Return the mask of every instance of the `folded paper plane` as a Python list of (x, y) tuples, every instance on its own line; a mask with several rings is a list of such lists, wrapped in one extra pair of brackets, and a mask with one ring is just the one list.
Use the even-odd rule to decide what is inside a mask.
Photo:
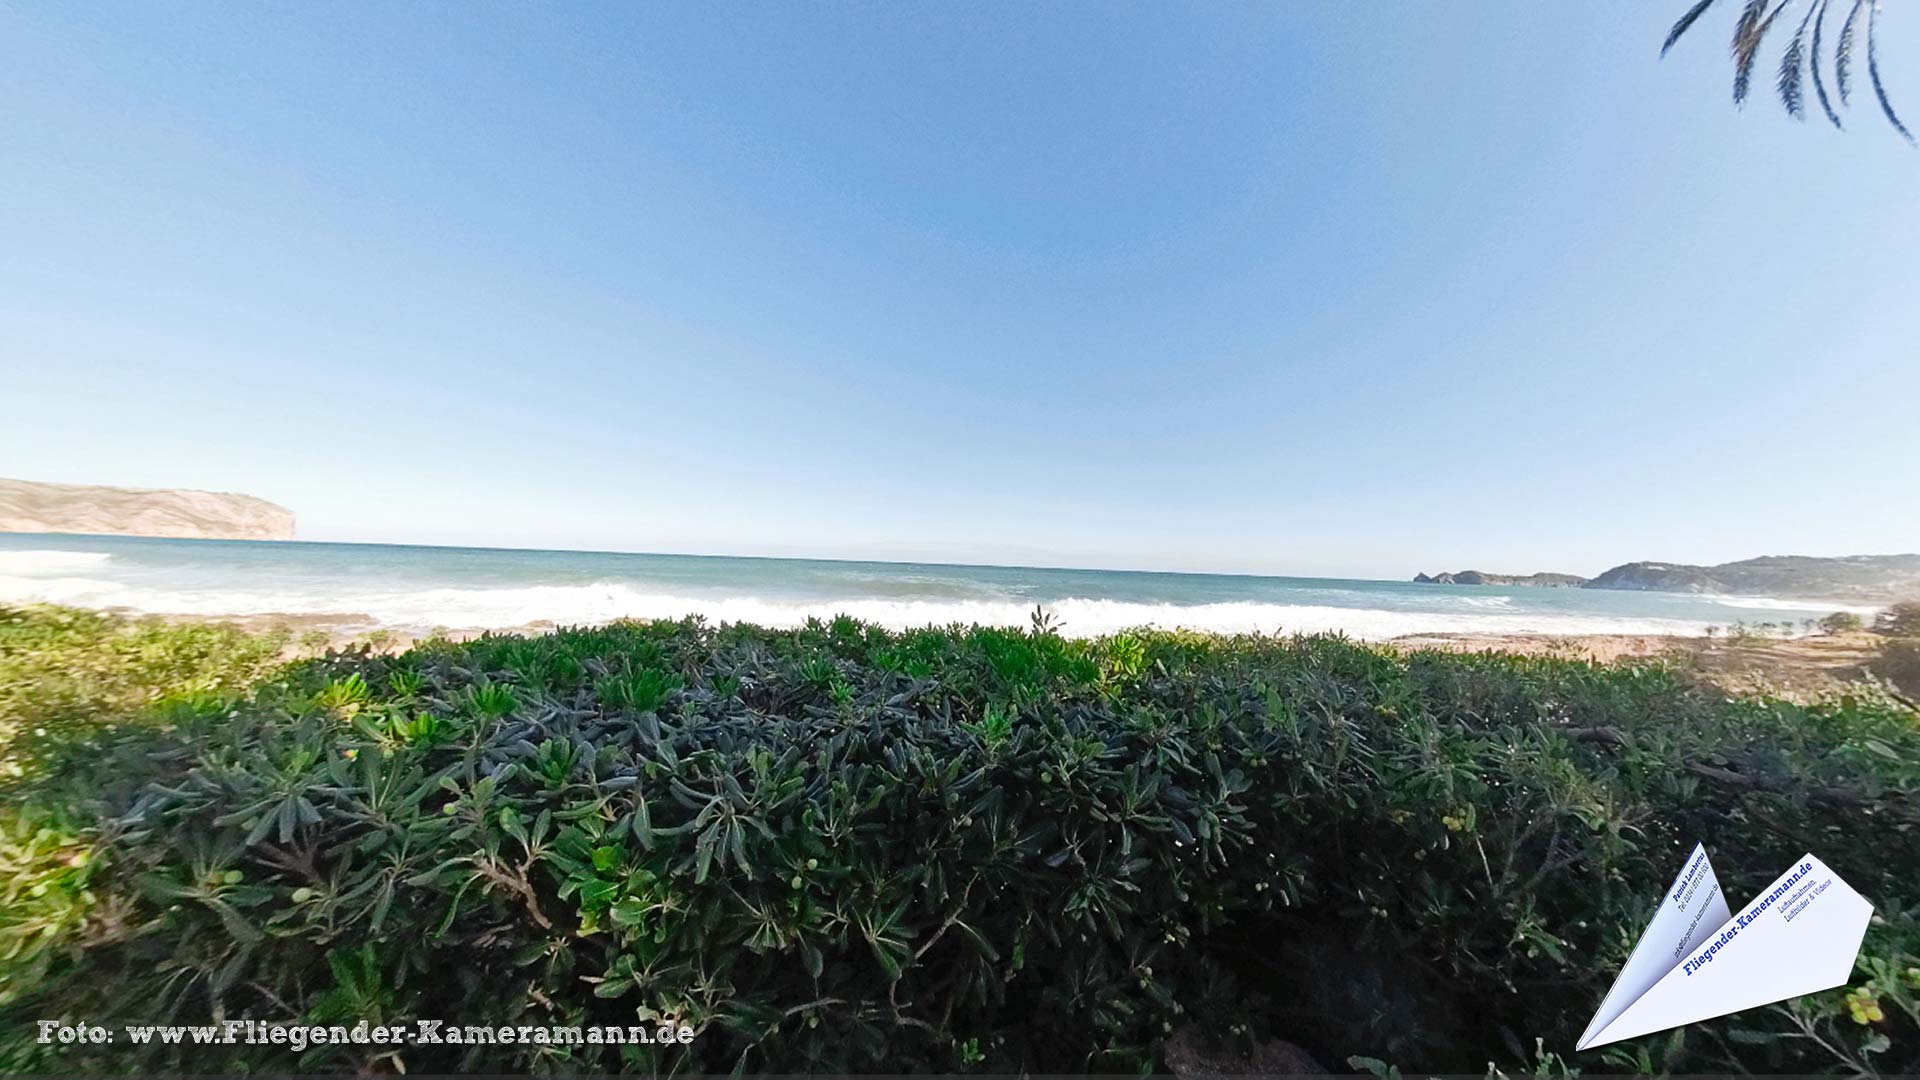
[(1846, 984), (1873, 910), (1871, 905), (1812, 854), (1805, 855), (1737, 913), (1730, 912), (1703, 845), (1695, 846), (1576, 1047), (1583, 1050)]

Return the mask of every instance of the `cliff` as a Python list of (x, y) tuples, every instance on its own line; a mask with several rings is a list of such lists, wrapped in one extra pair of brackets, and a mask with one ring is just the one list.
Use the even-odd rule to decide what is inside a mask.
[(1920, 596), (1920, 554), (1832, 557), (1770, 556), (1711, 566), (1638, 561), (1611, 568), (1585, 584), (1589, 588), (1704, 593), (1884, 603)]
[(37, 532), (221, 539), (293, 540), (295, 528), (293, 512), (270, 502), (247, 495), (171, 489), (146, 489), (45, 483), (0, 479), (0, 532)]

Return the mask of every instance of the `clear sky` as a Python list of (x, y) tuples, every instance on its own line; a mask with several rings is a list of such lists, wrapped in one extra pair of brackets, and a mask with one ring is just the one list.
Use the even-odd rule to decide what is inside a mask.
[[(840, 556), (1402, 577), (1423, 569), (1596, 571), (1619, 561), (1920, 550), (1920, 157), (1857, 101), (1849, 134), (1788, 120), (1770, 98), (1737, 112), (1728, 101), (1728, 4), (1663, 62), (1657, 45), (1684, 4), (1388, 3), (1384, 4), (106, 4), (0, 4), (0, 476), (242, 491), (293, 507), (305, 539)], [(1881, 50), (1891, 91), (1920, 120), (1920, 13), (1889, 8)]]

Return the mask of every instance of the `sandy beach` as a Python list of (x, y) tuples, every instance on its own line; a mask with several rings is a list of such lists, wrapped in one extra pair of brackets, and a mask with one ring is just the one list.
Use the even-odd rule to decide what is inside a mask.
[(1547, 655), (1612, 664), (1642, 659), (1670, 662), (1698, 674), (1702, 681), (1731, 693), (1764, 692), (1798, 701), (1808, 701), (1839, 690), (1862, 676), (1884, 639), (1868, 632), (1774, 638), (1752, 637), (1649, 635), (1580, 635), (1574, 636), (1491, 634), (1408, 635), (1393, 639), (1390, 644), (1405, 649), (1435, 649), (1458, 652), (1494, 651), (1530, 655)]

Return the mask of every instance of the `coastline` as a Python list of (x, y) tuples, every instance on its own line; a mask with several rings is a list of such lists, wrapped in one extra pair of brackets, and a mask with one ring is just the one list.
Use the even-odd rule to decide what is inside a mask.
[(894, 630), (953, 625), (1028, 626), (1037, 608), (1067, 637), (1099, 636), (1149, 626), (1224, 634), (1330, 632), (1379, 643), (1407, 635), (1698, 635), (1748, 622), (1769, 635), (1801, 628), (1846, 606), (1771, 598), (1529, 587), (1451, 588), (1378, 580), (971, 567), (952, 565), (726, 558), (109, 537), (73, 539), (0, 535), (0, 603), (44, 602), (96, 610), (243, 619), (248, 625), (288, 624), (300, 632), (424, 634), (435, 628), (537, 629), (544, 625), (596, 625), (623, 618), (679, 618), (694, 612), (713, 622), (788, 628), (841, 614)]

